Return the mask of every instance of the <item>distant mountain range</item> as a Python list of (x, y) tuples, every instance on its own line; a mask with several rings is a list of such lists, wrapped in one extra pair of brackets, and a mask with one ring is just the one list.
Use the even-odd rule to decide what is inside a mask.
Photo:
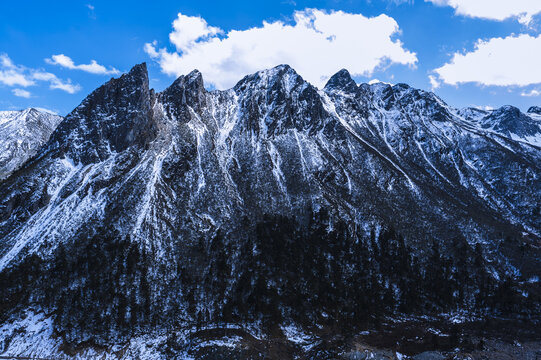
[(62, 120), (62, 117), (45, 111), (32, 108), (19, 111), (0, 111), (0, 179), (9, 176), (13, 171), (17, 169), (40, 149), (47, 141), (54, 130)]
[[(402, 84), (356, 84), (346, 70), (338, 71), (321, 91), (302, 79), (290, 66), (283, 65), (244, 77), (231, 90), (207, 91), (198, 70), (180, 78), (159, 94), (149, 87), (145, 63), (95, 90), (65, 118), (32, 110), (0, 113), (0, 174), (0, 254), (0, 340), (0, 355), (85, 358), (104, 355), (126, 358), (356, 358), (361, 342), (386, 347), (391, 357), (412, 356), (428, 349), (456, 357), (489, 338), (539, 341), (541, 249), (541, 108), (533, 107), (525, 114), (510, 105), (492, 111), (452, 108), (434, 94)], [(395, 332), (404, 331), (402, 342), (384, 344)], [(516, 329), (512, 335), (503, 332), (500, 322)], [(492, 321), (491, 331), (479, 332), (485, 321)]]

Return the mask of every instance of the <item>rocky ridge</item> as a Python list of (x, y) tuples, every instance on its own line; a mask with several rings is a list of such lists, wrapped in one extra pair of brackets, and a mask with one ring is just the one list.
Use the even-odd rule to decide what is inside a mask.
[[(311, 358), (324, 349), (306, 345), (321, 342), (321, 329), (348, 323), (354, 328), (341, 331), (344, 336), (387, 315), (415, 314), (408, 304), (423, 303), (424, 313), (465, 312), (473, 316), (530, 316), (538, 310), (540, 218), (540, 123), (535, 108), (526, 114), (510, 106), (491, 111), (451, 108), (434, 94), (402, 84), (356, 84), (345, 69), (334, 75), (322, 90), (304, 81), (290, 66), (283, 65), (245, 77), (233, 89), (208, 92), (198, 71), (180, 77), (160, 94), (149, 88), (145, 63), (94, 91), (60, 123), (45, 145), (0, 185), (0, 272), (6, 291), (1, 302), (5, 325), (32, 309), (49, 314), (37, 322), (72, 346), (117, 349), (117, 344), (176, 328), (175, 339), (169, 339), (173, 353), (200, 351), (186, 348), (186, 331), (235, 327), (235, 349), (250, 336), (268, 337), (277, 331), (291, 341), (295, 352)], [(11, 326), (4, 325), (4, 339), (15, 339), (0, 349), (5, 354), (48, 356), (61, 354), (66, 345), (50, 345), (47, 353), (35, 353), (27, 343), (33, 336), (17, 338)], [(428, 283), (417, 295), (405, 291), (416, 281)], [(302, 291), (306, 304), (295, 304), (295, 289)], [(392, 268), (404, 270), (402, 278), (386, 272)], [(296, 260), (304, 270), (297, 273), (290, 267)], [(141, 352), (143, 344), (129, 346)], [(428, 285), (435, 282), (445, 293)]]

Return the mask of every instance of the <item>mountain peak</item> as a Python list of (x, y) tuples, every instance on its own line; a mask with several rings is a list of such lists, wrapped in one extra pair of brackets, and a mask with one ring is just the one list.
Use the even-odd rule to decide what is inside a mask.
[(122, 76), (127, 75), (135, 76), (137, 75), (141, 75), (147, 77), (148, 75), (147, 65), (146, 62), (142, 62), (142, 63), (134, 65), (130, 70), (128, 73), (122, 75)]
[(527, 113), (532, 114), (536, 114), (541, 115), (541, 107), (539, 106), (534, 106), (530, 107), (527, 111)]
[(504, 113), (509, 113), (518, 114), (520, 113), (520, 109), (514, 106), (510, 105), (504, 105), (494, 111), (495, 114)]
[(281, 76), (287, 73), (292, 73), (297, 74), (295, 70), (290, 65), (286, 64), (280, 64), (276, 66), (268, 69), (262, 70), (257, 73), (262, 74), (264, 74), (268, 76)]
[(354, 92), (359, 88), (355, 82), (352, 78), (348, 70), (344, 69), (341, 69), (329, 79), (324, 88), (324, 89), (328, 90), (332, 90), (334, 89), (339, 90), (343, 90), (347, 92)]
[[(507, 105), (499, 108), (491, 112), (482, 119), (482, 127), (496, 131), (510, 137), (524, 139), (538, 137), (541, 132), (541, 127), (538, 122), (520, 111), (517, 107)], [(530, 109), (529, 113), (531, 114), (535, 113), (535, 109)]]
[[(119, 152), (135, 144), (143, 146), (153, 138), (155, 129), (150, 112), (151, 94), (146, 63), (136, 65), (128, 72), (123, 74), (118, 78), (113, 78), (86, 97), (81, 104), (68, 115), (51, 137), (52, 145), (56, 148), (65, 149), (60, 152), (68, 151), (71, 158), (86, 164), (107, 158), (114, 151)], [(85, 138), (85, 147), (77, 143)]]
[(181, 89), (187, 89), (191, 91), (204, 91), (204, 84), (202, 75), (200, 71), (194, 68), (189, 74), (180, 76), (163, 92), (165, 93), (170, 92), (168, 93), (173, 93), (177, 92)]
[(203, 79), (202, 75), (200, 71), (196, 69), (193, 69), (186, 77), (189, 83), (197, 83), (203, 85)]
[(263, 71), (275, 71), (284, 72), (291, 71), (295, 72), (295, 71), (290, 65), (286, 64), (280, 64), (272, 68)]
[(166, 109), (169, 114), (177, 119), (185, 119), (189, 118), (189, 112), (187, 106), (197, 110), (205, 101), (204, 95), (206, 92), (204, 85), (202, 74), (197, 70), (192, 70), (189, 74), (180, 76), (166, 89), (159, 95), (161, 97)]
[(235, 91), (243, 91), (249, 88), (256, 89), (265, 89), (273, 91), (279, 89), (285, 90), (285, 92), (289, 94), (293, 88), (307, 82), (293, 69), (293, 68), (286, 64), (282, 64), (272, 68), (259, 71), (245, 77), (234, 86)]
[(265, 80), (270, 84), (274, 83), (277, 81), (282, 79), (291, 82), (291, 80), (297, 81), (298, 80), (304, 81), (300, 75), (290, 66), (286, 64), (281, 64), (269, 69), (263, 70), (256, 73), (260, 79)]

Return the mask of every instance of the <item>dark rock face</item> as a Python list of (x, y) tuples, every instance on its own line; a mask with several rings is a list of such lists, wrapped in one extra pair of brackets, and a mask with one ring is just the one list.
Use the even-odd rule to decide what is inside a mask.
[(148, 77), (146, 64), (136, 65), (129, 73), (123, 75), (118, 79), (112, 79), (89, 95), (73, 112), (68, 115), (63, 123), (53, 135), (49, 144), (49, 152), (57, 156), (67, 156), (76, 163), (80, 161), (84, 165), (101, 161), (109, 157), (111, 153), (119, 153), (133, 146), (143, 148), (155, 138), (156, 132), (156, 126), (152, 121), (152, 113), (151, 113), (153, 98), (148, 86)]
[(536, 114), (541, 115), (541, 107), (537, 106), (533, 106), (528, 109), (527, 113), (532, 114)]
[(333, 90), (344, 91), (350, 93), (356, 93), (358, 90), (358, 86), (351, 77), (350, 73), (345, 69), (343, 69), (331, 77), (325, 86), (325, 89), (329, 90)]
[(191, 115), (189, 109), (193, 109), (198, 112), (205, 106), (205, 92), (202, 76), (200, 72), (195, 70), (186, 76), (181, 76), (168, 88), (161, 94), (160, 99), (164, 104), (167, 104), (166, 111), (167, 115), (181, 121), (184, 119), (189, 119)]
[[(426, 315), (431, 319), (444, 313), (530, 319), (539, 314), (540, 222), (541, 181), (538, 119), (509, 106), (493, 111), (451, 108), (433, 94), (404, 85), (356, 85), (346, 70), (339, 71), (321, 91), (306, 82), (289, 66), (283, 65), (245, 77), (232, 90), (207, 92), (198, 70), (181, 77), (160, 94), (150, 90), (144, 63), (97, 89), (63, 121), (40, 151), (10, 178), (0, 182), (0, 278), (3, 290), (0, 300), (1, 322), (17, 321), (32, 329), (31, 320), (47, 325), (56, 336), (41, 353), (30, 345), (26, 354), (45, 357), (58, 354), (59, 340), (65, 348), (85, 344), (87, 350), (132, 341), (123, 351), (146, 358), (209, 354), (214, 350), (204, 347), (204, 340), (234, 324), (235, 336), (259, 349), (255, 333), (282, 337), (287, 354), (318, 358), (348, 350), (343, 340), (367, 327), (379, 326), (385, 317)], [(12, 340), (2, 352), (30, 343), (37, 334), (18, 335), (6, 324), (0, 331)], [(152, 352), (142, 342), (159, 339), (168, 328), (166, 345), (155, 343)], [(31, 310), (35, 314), (22, 321), (20, 314)], [(187, 333), (200, 339), (200, 344), (187, 339)], [(337, 338), (323, 340), (338, 328)]]

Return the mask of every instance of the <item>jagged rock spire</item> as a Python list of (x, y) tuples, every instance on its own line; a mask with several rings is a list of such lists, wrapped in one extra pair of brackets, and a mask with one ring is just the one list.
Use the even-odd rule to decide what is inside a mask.
[(355, 82), (352, 78), (350, 74), (346, 69), (342, 69), (335, 74), (329, 79), (324, 88), (326, 90), (341, 90), (347, 92), (356, 92), (358, 88), (357, 84)]
[(68, 153), (71, 159), (85, 163), (93, 162), (108, 157), (111, 151), (119, 152), (133, 145), (143, 146), (154, 138), (156, 129), (152, 119), (151, 108), (151, 94), (146, 63), (135, 65), (129, 72), (112, 79), (94, 91), (73, 111), (66, 118), (52, 136), (49, 147), (58, 148), (61, 153)]
[(172, 84), (159, 95), (168, 114), (175, 117), (178, 121), (187, 121), (189, 118), (188, 106), (198, 112), (205, 103), (205, 96), (206, 91), (204, 85), (202, 74), (197, 70), (194, 70), (187, 75), (179, 76)]

